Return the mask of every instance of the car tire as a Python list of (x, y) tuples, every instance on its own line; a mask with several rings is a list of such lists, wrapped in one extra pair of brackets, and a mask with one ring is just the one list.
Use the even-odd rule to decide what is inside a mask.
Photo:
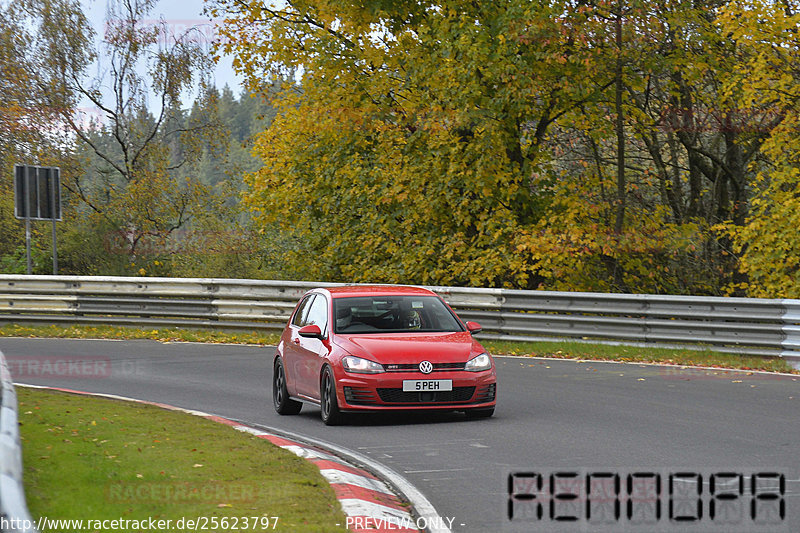
[(491, 407), (492, 408), (487, 408), (469, 409), (465, 411), (466, 417), (470, 419), (488, 418), (493, 416), (495, 408)]
[(337, 425), (342, 422), (343, 416), (339, 408), (337, 398), (335, 381), (330, 367), (326, 366), (323, 372), (320, 382), (320, 396), (321, 418), (325, 425)]
[(273, 404), (276, 411), (281, 415), (296, 415), (302, 410), (302, 403), (296, 400), (292, 400), (289, 396), (286, 381), (286, 377), (281, 358), (277, 357), (274, 362), (272, 387), (273, 397)]

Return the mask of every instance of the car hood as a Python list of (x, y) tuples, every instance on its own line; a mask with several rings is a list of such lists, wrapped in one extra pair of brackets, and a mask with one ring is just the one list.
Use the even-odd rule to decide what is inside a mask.
[(382, 364), (411, 364), (426, 360), (433, 363), (442, 362), (466, 362), (470, 357), (485, 351), (469, 332), (445, 332), (441, 333), (398, 333), (376, 334), (340, 335), (336, 337), (335, 343), (348, 352), (353, 355), (369, 359)]

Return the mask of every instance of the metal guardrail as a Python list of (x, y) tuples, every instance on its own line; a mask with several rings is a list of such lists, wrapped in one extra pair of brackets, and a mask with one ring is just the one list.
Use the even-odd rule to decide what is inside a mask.
[(2, 391), (0, 407), (0, 530), (7, 532), (35, 532), (32, 521), (26, 506), (23, 484), (22, 452), (20, 444), (18, 423), (16, 394), (13, 386), (12, 379), (2, 352), (0, 352), (0, 386)]
[[(446, 287), (429, 287), (443, 297), (463, 319), (479, 321), (484, 328), (480, 338), (522, 341), (566, 338), (583, 342), (703, 347), (726, 352), (784, 357), (796, 365), (800, 364), (800, 300), (589, 293)], [(337, 285), (311, 282), (187, 278), (94, 277), (0, 275), (0, 322), (52, 324), (103, 324), (144, 327), (183, 327), (278, 331), (285, 323), (299, 297), (310, 288)]]
[[(481, 338), (518, 341), (568, 339), (573, 341), (662, 346), (704, 347), (719, 351), (783, 357), (800, 369), (800, 300), (789, 300), (536, 291), (447, 287), (428, 287), (442, 296), (463, 319), (482, 323)], [(0, 275), (0, 323), (35, 324), (102, 324), (145, 327), (229, 328), (243, 330), (281, 330), (299, 298), (312, 287), (337, 285), (311, 282), (209, 279)], [(6, 363), (0, 351), (0, 377), (2, 381), (2, 401), (0, 415), (0, 517), (30, 520), (24, 497), (15, 394)]]

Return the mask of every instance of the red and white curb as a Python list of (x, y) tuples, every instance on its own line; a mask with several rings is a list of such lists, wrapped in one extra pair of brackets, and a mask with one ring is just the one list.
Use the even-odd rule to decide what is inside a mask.
[[(319, 447), (299, 442), (222, 417), (198, 411), (185, 409), (169, 405), (108, 394), (94, 393), (61, 388), (16, 384), (23, 387), (54, 390), (76, 394), (114, 399), (156, 406), (165, 409), (187, 413), (230, 426), (237, 430), (262, 438), (315, 464), (333, 489), (347, 518), (346, 524), (337, 524), (355, 533), (418, 533), (422, 530), (445, 533), (449, 533), (446, 521), (440, 519), (435, 523), (436, 517), (431, 517), (430, 509), (423, 509), (426, 516), (416, 518), (408, 511), (408, 507), (386, 483), (369, 472), (350, 463)], [(423, 499), (424, 506), (429, 506), (428, 501)]]
[(211, 416), (206, 418), (230, 425), (236, 429), (265, 439), (315, 464), (332, 487), (347, 517), (347, 524), (342, 524), (355, 533), (388, 531), (406, 533), (419, 532), (416, 519), (408, 512), (402, 501), (388, 485), (368, 472), (345, 462), (341, 459), (321, 449), (218, 417)]

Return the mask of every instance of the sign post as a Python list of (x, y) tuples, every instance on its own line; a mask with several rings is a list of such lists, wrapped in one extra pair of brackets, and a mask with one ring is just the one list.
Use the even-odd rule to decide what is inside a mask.
[(14, 187), (15, 191), (15, 218), (24, 219), (26, 227), (26, 247), (27, 273), (32, 274), (31, 247), (31, 220), (52, 220), (53, 275), (57, 275), (58, 270), (56, 238), (56, 221), (61, 220), (60, 171), (59, 167), (43, 167), (24, 165), (15, 165)]
[[(57, 191), (60, 187), (60, 170), (56, 169), (55, 175), (51, 177), (52, 182), (50, 188), (50, 204), (53, 208), (54, 211), (58, 211), (58, 215), (60, 216), (60, 193), (59, 196), (59, 204), (56, 210), (56, 199)], [(56, 239), (56, 217), (51, 217), (52, 229), (52, 254), (53, 274), (55, 277), (58, 273), (57, 237)]]

